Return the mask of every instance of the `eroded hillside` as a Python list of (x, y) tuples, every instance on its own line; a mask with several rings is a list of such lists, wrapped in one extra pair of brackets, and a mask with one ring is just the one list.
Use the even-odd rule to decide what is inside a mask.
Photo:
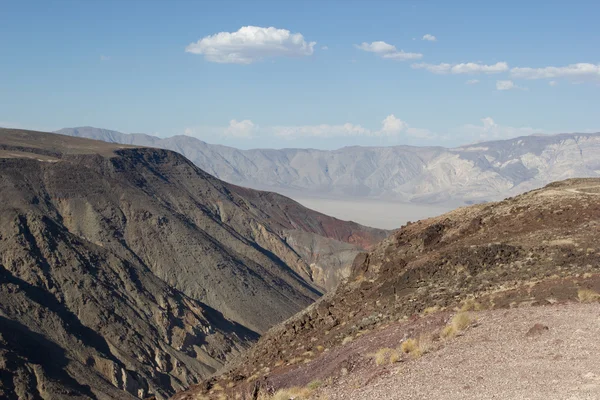
[[(196, 388), (194, 393), (216, 398), (223, 393), (248, 397), (255, 393), (265, 393), (290, 386), (307, 386), (313, 381), (334, 382), (371, 358), (378, 347), (393, 346), (382, 332), (378, 337), (375, 331), (399, 324), (404, 333), (389, 340), (398, 346), (409, 337), (417, 338), (420, 332), (430, 332), (435, 346), (442, 346), (440, 331), (451, 317), (455, 307), (470, 309), (496, 309), (560, 304), (585, 300), (586, 292), (594, 302), (600, 297), (600, 264), (600, 249), (596, 238), (600, 228), (600, 179), (574, 179), (560, 182), (499, 202), (461, 208), (444, 215), (404, 226), (370, 252), (358, 256), (354, 262), (353, 273), (348, 282), (307, 309), (272, 329), (246, 355), (241, 363), (232, 366), (228, 372)], [(364, 344), (355, 351), (343, 351), (355, 340)], [(215, 387), (232, 388), (221, 392), (215, 391)], [(186, 399), (189, 394), (183, 393), (177, 399)]]
[[(336, 220), (314, 212), (280, 196), (246, 190), (225, 183), (203, 172), (182, 156), (169, 151), (116, 145), (46, 133), (1, 129), (0, 134), (0, 340), (0, 397), (87, 398), (164, 398), (213, 373), (272, 326), (310, 304), (348, 268), (343, 259), (386, 236), (386, 232)], [(302, 245), (312, 243), (326, 243), (334, 261), (319, 257), (320, 247)], [(305, 242), (292, 238), (306, 235)], [(339, 247), (341, 258), (332, 255)]]

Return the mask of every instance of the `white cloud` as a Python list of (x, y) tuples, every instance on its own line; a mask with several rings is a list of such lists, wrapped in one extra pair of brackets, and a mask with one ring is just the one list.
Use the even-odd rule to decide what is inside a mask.
[(235, 138), (252, 138), (254, 133), (257, 131), (258, 127), (250, 120), (243, 120), (238, 122), (238, 121), (234, 119), (230, 121), (230, 122), (228, 127), (223, 131), (224, 136)]
[(528, 126), (520, 127), (503, 126), (498, 124), (490, 117), (481, 119), (481, 125), (468, 124), (451, 131), (454, 135), (458, 136), (458, 135), (480, 141), (487, 140), (504, 139), (541, 133), (548, 133), (540, 129), (536, 129)]
[(100, 57), (101, 62), (102, 61), (108, 61), (112, 58), (110, 56), (102, 55)]
[(271, 129), (273, 133), (277, 136), (289, 139), (294, 139), (300, 137), (314, 137), (323, 138), (346, 137), (398, 137), (403, 135), (427, 139), (432, 139), (435, 135), (426, 129), (416, 128), (411, 127), (405, 122), (391, 114), (382, 121), (382, 125), (380, 130), (371, 130), (355, 124), (347, 123), (339, 125), (331, 125), (327, 124), (298, 126), (276, 126)]
[(491, 74), (505, 72), (509, 70), (508, 64), (505, 62), (501, 62), (491, 65), (487, 65), (479, 63), (475, 63), (469, 62), (470, 63), (451, 64), (447, 63), (435, 64), (420, 63), (410, 66), (415, 69), (423, 69), (436, 74), (477, 74), (482, 73)]
[(470, 79), (472, 80), (468, 80), (467, 79), (466, 84), (470, 85), (474, 85), (480, 83), (480, 80), (476, 79)]
[(329, 50), (329, 47), (327, 46), (322, 46), (321, 49), (322, 50), (327, 51), (325, 50)]
[(557, 82), (555, 81), (550, 81), (548, 84), (551, 86), (556, 86), (557, 84)]
[(341, 125), (331, 125), (327, 124), (315, 125), (293, 126), (276, 126), (272, 128), (275, 135), (286, 138), (307, 137), (320, 137), (324, 138), (350, 136), (359, 136), (368, 135), (370, 131), (359, 125), (355, 125), (350, 123), (346, 123)]
[(496, 89), (500, 91), (510, 90), (513, 89), (517, 88), (513, 81), (509, 80), (500, 80), (496, 82)]
[(407, 127), (406, 123), (400, 119), (395, 117), (393, 114), (389, 114), (382, 122), (382, 126), (381, 131), (387, 134), (392, 135), (399, 133)]
[(578, 63), (562, 67), (556, 67), (552, 66), (541, 68), (512, 68), (510, 72), (511, 77), (518, 79), (543, 79), (566, 78), (585, 80), (585, 79), (600, 80), (600, 64)]
[(308, 56), (313, 54), (316, 42), (306, 42), (302, 34), (298, 33), (292, 33), (288, 30), (269, 27), (245, 26), (234, 32), (222, 32), (208, 36), (188, 45), (184, 51), (191, 53), (204, 55), (207, 61), (222, 63), (250, 64), (268, 57), (279, 57), (284, 56), (289, 57)]
[(355, 47), (361, 50), (374, 53), (379, 55), (384, 58), (393, 59), (400, 61), (413, 60), (420, 59), (424, 56), (420, 53), (416, 53), (404, 52), (403, 50), (399, 50), (394, 46), (382, 41), (376, 41), (371, 43), (364, 42), (359, 45), (355, 45)]
[(513, 81), (509, 80), (498, 80), (496, 83), (496, 89), (499, 91), (504, 91), (516, 89), (526, 91), (530, 90), (526, 87), (524, 87), (516, 85)]
[(429, 41), (437, 41), (437, 38), (433, 35), (429, 34), (425, 34), (422, 38), (422, 40)]

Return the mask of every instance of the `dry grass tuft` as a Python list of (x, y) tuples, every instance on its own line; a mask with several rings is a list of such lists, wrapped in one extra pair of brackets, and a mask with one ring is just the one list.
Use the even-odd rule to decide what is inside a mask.
[(600, 293), (590, 289), (580, 289), (578, 292), (578, 297), (580, 302), (583, 303), (589, 303), (593, 302), (600, 301)]
[(349, 343), (353, 340), (353, 337), (352, 336), (348, 336), (344, 338), (342, 342), (342, 345), (345, 345)]
[(376, 364), (377, 365), (381, 366), (379, 365), (392, 364), (397, 362), (402, 358), (398, 350), (389, 348), (381, 348), (376, 352), (374, 356)]
[(408, 339), (407, 339), (402, 343), (400, 348), (402, 352), (408, 354), (412, 353), (418, 349), (418, 342), (416, 339), (410, 338)]
[(423, 310), (423, 314), (425, 315), (429, 315), (439, 311), (440, 309), (440, 307), (436, 305), (437, 306), (428, 307)]
[(264, 396), (259, 396), (259, 400), (288, 400), (292, 399), (297, 400), (304, 400), (309, 398), (313, 391), (313, 390), (307, 387), (304, 388), (300, 387), (293, 387), (286, 389), (282, 389), (276, 392), (272, 397)]
[(447, 338), (455, 336), (458, 333), (466, 329), (472, 322), (471, 318), (467, 312), (458, 312), (453, 318), (450, 323), (445, 327), (443, 329), (440, 334), (442, 337)]
[(472, 311), (479, 311), (483, 309), (483, 306), (473, 298), (470, 298), (464, 301), (462, 306), (460, 309), (461, 312)]
[(316, 390), (317, 389), (323, 385), (323, 382), (320, 380), (314, 380), (307, 385), (307, 388), (312, 391)]

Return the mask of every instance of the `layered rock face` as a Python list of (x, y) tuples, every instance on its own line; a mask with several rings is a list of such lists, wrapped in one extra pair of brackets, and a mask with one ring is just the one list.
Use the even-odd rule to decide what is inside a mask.
[(256, 340), (260, 334), (316, 300), (328, 285), (314, 271), (315, 256), (327, 275), (328, 267), (348, 271), (348, 267), (317, 256), (320, 250), (292, 237), (307, 234), (307, 241), (332, 243), (343, 251), (340, 259), (383, 238), (387, 232), (341, 221), (313, 212), (279, 195), (259, 193), (224, 183), (199, 169), (181, 155), (170, 151), (116, 145), (46, 133), (1, 129), (0, 140), (0, 397), (60, 399), (71, 398), (119, 399), (148, 397), (165, 398), (214, 372)]

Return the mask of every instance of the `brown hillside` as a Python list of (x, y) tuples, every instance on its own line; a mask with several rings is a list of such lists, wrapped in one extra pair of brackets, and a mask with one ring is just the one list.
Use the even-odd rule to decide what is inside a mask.
[[(373, 329), (406, 320), (415, 325), (405, 335), (418, 335), (420, 324), (433, 324), (440, 329), (450, 316), (448, 311), (465, 304), (478, 308), (490, 309), (553, 304), (579, 300), (580, 291), (587, 289), (600, 292), (600, 250), (597, 239), (600, 228), (600, 179), (576, 179), (551, 184), (544, 188), (499, 202), (461, 208), (441, 216), (407, 225), (385, 240), (372, 251), (358, 256), (355, 261), (352, 275), (348, 282), (307, 309), (274, 328), (255, 345), (242, 362), (228, 373), (198, 387), (195, 391), (207, 394), (217, 382), (223, 387), (230, 381), (235, 382), (230, 392), (245, 395), (251, 392), (257, 383), (262, 390), (298, 385), (303, 386), (315, 379), (324, 380), (338, 376), (343, 368), (348, 370), (361, 361), (336, 350), (354, 340), (376, 341), (370, 347), (377, 346), (377, 339), (368, 335)], [(421, 320), (421, 316), (432, 312), (433, 316)], [(395, 339), (398, 345), (407, 336)], [(178, 399), (186, 399), (185, 392)]]
[[(348, 261), (363, 247), (383, 238), (386, 232), (326, 217), (289, 200), (279, 209), (286, 199), (266, 193), (257, 193), (227, 184), (201, 171), (181, 155), (164, 150), (115, 145), (47, 133), (0, 129), (0, 398), (125, 398), (155, 396), (162, 399), (209, 375), (271, 327), (315, 301), (326, 286), (348, 271)], [(302, 243), (327, 244), (323, 247), (303, 248)]]

